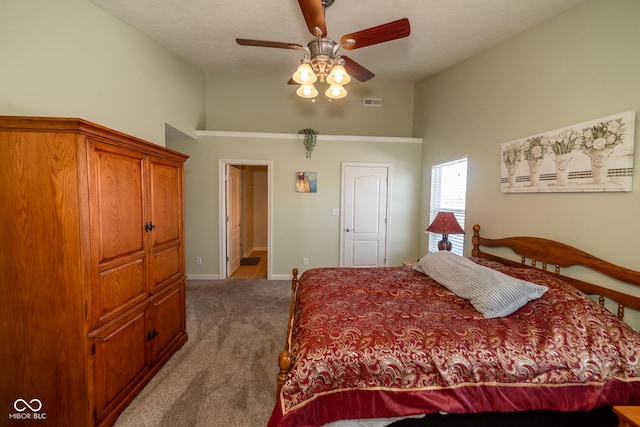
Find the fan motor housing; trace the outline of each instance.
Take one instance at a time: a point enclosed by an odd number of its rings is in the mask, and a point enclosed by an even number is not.
[[[318,55],[325,55],[333,58],[335,49],[337,42],[329,38],[317,38],[319,39],[314,39],[308,43],[308,47],[312,58]]]
[[[308,45],[311,65],[321,82],[324,82],[326,77],[329,73],[335,62],[335,55],[337,43],[333,40],[328,38],[319,38],[311,41]]]

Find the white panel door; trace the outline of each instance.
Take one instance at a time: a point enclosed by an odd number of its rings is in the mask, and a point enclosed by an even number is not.
[[[231,276],[240,265],[242,251],[241,242],[241,183],[241,173],[240,168],[228,164],[227,169],[227,231],[227,276]]]
[[[342,192],[343,196],[341,242],[341,266],[354,267],[369,267],[384,266],[386,262],[387,248],[388,188],[389,165],[351,164],[343,164],[343,175]]]

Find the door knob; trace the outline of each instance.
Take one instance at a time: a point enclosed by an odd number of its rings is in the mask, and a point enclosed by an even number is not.
[[[354,230],[351,228],[346,228],[345,230],[346,232],[350,232]]]

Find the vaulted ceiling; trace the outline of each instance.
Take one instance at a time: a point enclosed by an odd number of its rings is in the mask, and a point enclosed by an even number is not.
[[[342,35],[406,17],[411,23],[411,33],[409,37],[351,51],[348,56],[375,73],[378,80],[413,83],[468,58],[584,1],[579,0],[336,0],[325,12],[328,36],[338,41]],[[89,0],[94,4],[140,31],[207,73],[261,73],[272,76],[282,76],[283,81],[287,81],[303,57],[302,52],[295,50],[240,46],[235,42],[235,38],[243,38],[300,44],[304,46],[313,39],[307,28],[297,0]]]

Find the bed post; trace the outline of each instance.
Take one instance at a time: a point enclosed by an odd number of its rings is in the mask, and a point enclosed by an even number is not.
[[[472,251],[472,256],[474,257],[478,257],[479,255],[480,233],[479,235],[480,230],[480,226],[476,223],[473,227],[473,231],[472,242],[473,246]]]
[[[299,272],[297,268],[292,268],[292,278],[291,282],[292,292],[290,302],[290,307],[287,331],[287,336],[285,346],[285,350],[280,353],[278,359],[279,372],[277,376],[276,388],[277,396],[280,394],[280,391],[286,379],[286,377],[293,363],[293,356],[290,351],[290,343],[291,329],[294,315],[298,281],[298,276]]]
[[[279,396],[281,389],[285,382],[288,373],[293,363],[293,359],[289,351],[285,350],[280,353],[278,358],[279,372],[277,377],[276,392],[276,398]]]

